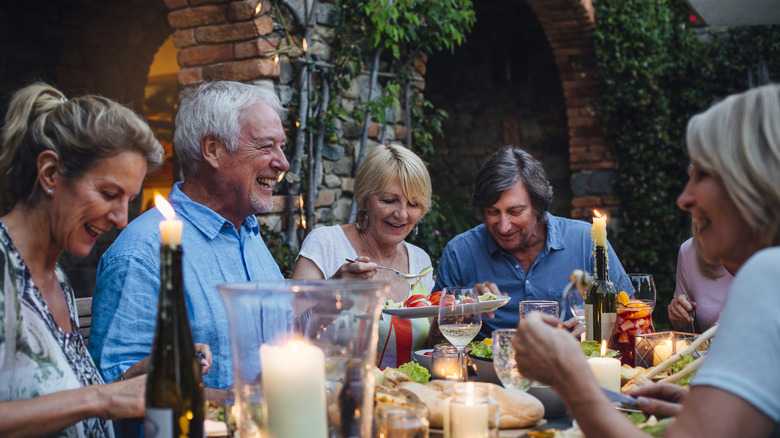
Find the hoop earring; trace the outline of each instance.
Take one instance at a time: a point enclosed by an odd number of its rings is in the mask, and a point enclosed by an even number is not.
[[[370,223],[370,221],[367,212],[363,210],[361,210],[357,213],[356,220],[356,228],[360,231],[365,231],[367,230]],[[360,224],[365,221],[365,226]]]
[[[413,230],[412,235],[413,236],[417,236],[419,231],[419,226],[417,225],[416,224]]]

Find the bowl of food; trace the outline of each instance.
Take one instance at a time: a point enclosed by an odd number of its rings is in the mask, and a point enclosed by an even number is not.
[[[414,351],[414,360],[419,364],[425,368],[430,372],[431,370],[432,359],[432,355],[433,349],[422,349]]]
[[[567,411],[565,404],[558,394],[549,386],[534,383],[528,390],[527,392],[541,401],[545,409],[544,417],[557,417],[565,415]]]
[[[477,356],[476,357],[471,351],[468,356],[478,377],[483,381],[502,385],[495,371],[492,358],[489,359]]]

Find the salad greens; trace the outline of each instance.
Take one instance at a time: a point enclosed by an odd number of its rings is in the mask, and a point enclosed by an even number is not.
[[[420,365],[415,362],[408,362],[396,368],[396,370],[408,376],[411,380],[421,384],[426,384],[429,380],[431,376],[427,369]]]
[[[681,360],[676,363],[672,365],[672,375],[680,371],[688,364],[694,361],[694,357],[689,355],[683,355]],[[683,377],[675,383],[682,386],[690,386],[691,378],[697,373],[693,372]]]
[[[466,348],[471,348],[471,354],[474,356],[486,359],[492,359],[493,354],[492,349],[492,339],[486,338],[481,341],[482,342],[473,341],[468,344]]]
[[[581,347],[586,357],[591,358],[596,357],[600,357],[600,352],[601,346],[599,342],[594,340],[587,340],[582,342],[581,343]],[[618,355],[618,351],[610,349],[607,349],[606,352],[605,357],[615,357]]]
[[[673,417],[666,418],[659,420],[654,416],[645,417],[645,415],[638,412],[627,414],[628,418],[640,429],[646,433],[654,437],[662,437],[666,429],[667,429],[674,419]]]

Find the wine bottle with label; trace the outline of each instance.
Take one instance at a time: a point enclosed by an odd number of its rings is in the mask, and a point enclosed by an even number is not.
[[[167,244],[164,240],[161,250],[161,280],[156,331],[149,367],[146,390],[146,413],[144,423],[144,434],[146,438],[161,438],[204,437],[204,391],[199,361],[196,355],[186,307],[182,276],[182,250],[178,244]]]
[[[592,283],[585,297],[586,331],[586,339],[600,341],[604,339],[609,339],[616,320],[616,303],[617,296],[614,284],[610,281],[606,246],[596,245],[594,249],[595,263],[594,270],[595,272]]]

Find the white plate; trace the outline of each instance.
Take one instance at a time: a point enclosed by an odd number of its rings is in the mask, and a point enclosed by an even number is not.
[[[424,307],[402,308],[387,308],[383,309],[383,313],[384,313],[401,318],[407,319],[429,317],[438,317],[438,306],[426,306]],[[491,312],[508,303],[511,298],[509,297],[501,296],[496,300],[480,301],[480,308],[482,312]]]

